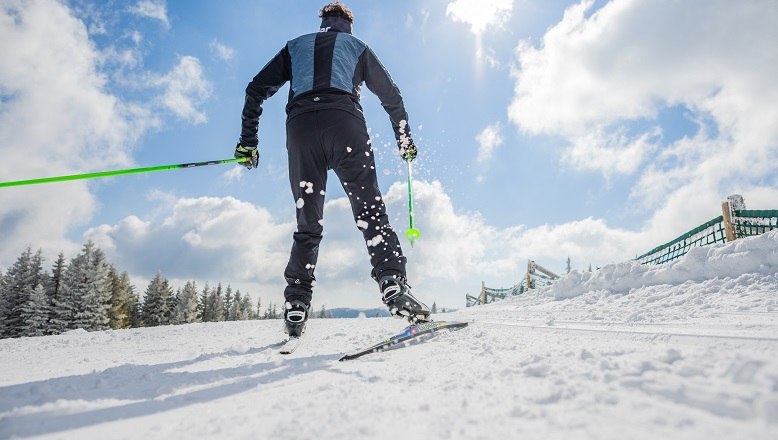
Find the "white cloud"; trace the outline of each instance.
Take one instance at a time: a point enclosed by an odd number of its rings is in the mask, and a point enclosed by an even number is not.
[[[130,7],[129,11],[134,14],[160,21],[164,25],[166,29],[170,29],[170,23],[167,14],[166,2],[163,0],[141,0],[134,6]]]
[[[487,29],[491,27],[501,27],[510,17],[513,6],[513,0],[455,0],[448,4],[446,10],[446,15],[451,17],[455,21],[466,23],[470,25],[471,32],[476,35],[480,35]]]
[[[162,104],[180,118],[197,124],[206,122],[208,117],[197,107],[211,96],[212,86],[203,76],[202,66],[196,57],[188,56],[181,56],[176,66],[168,73],[157,79],[157,84],[163,87],[165,91],[162,97]]]
[[[501,133],[501,124],[497,122],[486,127],[477,135],[476,139],[479,145],[477,158],[478,162],[486,162],[490,160],[496,148],[504,143]]]
[[[638,234],[609,227],[603,220],[590,218],[559,225],[528,228],[520,225],[504,228],[492,227],[478,212],[458,213],[441,182],[414,181],[416,225],[423,236],[412,249],[404,238],[407,222],[407,186],[403,183],[392,184],[385,197],[389,213],[398,216],[391,221],[409,259],[408,271],[410,280],[421,298],[450,307],[462,307],[465,293],[474,293],[483,279],[494,287],[514,285],[525,271],[527,259],[533,259],[553,270],[561,271],[569,255],[577,268],[585,268],[589,263],[600,264],[632,257],[654,243],[646,243]],[[281,220],[267,210],[230,197],[220,198],[207,197],[176,199],[156,194],[161,204],[172,207],[172,211],[156,220],[143,220],[131,215],[115,225],[102,225],[91,229],[84,235],[98,244],[119,267],[129,270],[134,279],[149,279],[158,270],[173,280],[195,279],[200,284],[222,282],[262,296],[264,301],[280,301],[284,286],[282,274],[288,258],[294,222]],[[381,306],[377,288],[370,276],[369,258],[362,232],[354,222],[348,200],[344,196],[325,203],[325,234],[320,248],[314,301],[318,304],[365,307]]]
[[[209,47],[213,55],[217,58],[224,61],[229,61],[233,59],[235,53],[234,49],[223,44],[218,42],[217,40],[212,40]]]
[[[599,171],[606,176],[617,174],[636,177],[637,183],[631,189],[632,198],[645,209],[657,208],[657,212],[647,214],[646,231],[675,235],[717,214],[714,206],[729,194],[751,189],[755,193],[765,193],[778,169],[778,85],[774,78],[778,68],[778,58],[764,55],[774,52],[774,41],[778,41],[778,10],[772,2],[676,2],[667,0],[609,2],[594,11],[594,1],[587,0],[568,8],[560,22],[548,29],[539,46],[524,40],[517,47],[518,63],[514,70],[515,94],[508,117],[526,134],[559,136],[569,143],[562,159],[576,168]],[[686,120],[697,124],[697,131],[676,139],[666,139],[665,133],[675,128],[662,114],[673,109],[683,109]]]
[[[89,40],[86,25],[72,16],[70,10],[60,2],[51,0],[19,1],[5,1],[0,14],[0,41],[15,43],[3,45],[3,61],[0,65],[0,92],[2,111],[0,115],[0,155],[3,180],[13,180],[83,172],[130,164],[130,147],[155,121],[144,108],[123,102],[107,91],[107,79],[98,69],[101,57]],[[6,265],[29,244],[42,245],[47,256],[77,248],[64,237],[72,226],[85,223],[95,211],[95,200],[84,181],[57,184],[7,188],[0,192],[0,264]]]

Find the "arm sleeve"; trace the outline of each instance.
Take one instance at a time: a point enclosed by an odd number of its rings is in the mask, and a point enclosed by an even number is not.
[[[258,133],[259,118],[262,113],[262,103],[276,93],[291,78],[290,59],[286,45],[253,79],[247,86],[245,100],[242,115],[242,124],[240,142],[243,146],[256,147],[258,143]]]
[[[368,46],[362,55],[363,72],[365,83],[369,90],[375,94],[388,114],[398,142],[410,137],[410,128],[408,124],[408,115],[405,109],[402,97],[399,89],[393,81],[389,73],[372,50]]]

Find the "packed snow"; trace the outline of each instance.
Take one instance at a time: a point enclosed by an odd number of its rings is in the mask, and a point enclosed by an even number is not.
[[[404,327],[398,319],[312,319],[302,346],[289,357],[277,353],[282,339],[281,321],[238,321],[98,332],[73,331],[62,335],[0,341],[0,438],[201,438],[394,439],[398,438],[511,439],[778,439],[778,230],[762,236],[695,250],[673,264],[650,267],[628,262],[607,266],[593,273],[571,273],[552,286],[499,302],[434,316],[438,319],[472,321],[467,329],[441,334],[425,342],[340,363],[339,356],[378,341]]]

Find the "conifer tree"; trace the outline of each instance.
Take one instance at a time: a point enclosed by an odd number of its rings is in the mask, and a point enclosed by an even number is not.
[[[257,301],[257,305],[256,310],[255,319],[263,319],[262,312],[261,301],[261,297],[259,297]]]
[[[247,294],[241,299],[240,316],[237,318],[240,320],[247,320],[254,319],[255,315],[254,311],[253,311],[251,298],[249,294]]]
[[[233,300],[232,290],[229,284],[225,292],[224,299],[223,317],[222,321],[235,320],[230,318],[230,311],[231,311],[234,299]]]
[[[135,291],[135,289],[131,284],[128,299],[128,319],[130,328],[137,328],[142,326],[142,310],[139,295]]]
[[[183,288],[177,295],[176,307],[174,323],[179,324],[191,323],[200,321],[200,318],[198,308],[198,293],[196,285],[194,281],[188,281]]]
[[[569,256],[568,255],[566,262],[566,272],[568,275],[571,271],[571,260]]]
[[[56,311],[59,306],[61,306],[64,300],[62,286],[63,281],[67,265],[63,252],[60,252],[57,259],[54,264],[52,269],[52,273],[48,283],[46,291],[50,307],[49,334],[59,334],[67,328],[67,322],[63,321],[60,316]]]
[[[224,311],[224,307],[222,290],[221,283],[219,283],[216,289],[212,289],[207,301],[208,307],[208,321],[213,322],[217,322],[223,320]]]
[[[71,277],[66,277],[66,286],[72,289],[71,297],[75,305],[73,320],[73,327],[84,329],[88,331],[103,330],[108,329],[108,312],[110,297],[110,288],[108,276],[108,266],[104,253],[90,241],[85,244],[81,254],[70,263],[74,270],[67,269]]]
[[[27,302],[21,309],[21,317],[23,325],[19,336],[27,336],[31,337],[38,336],[43,336],[47,334],[49,330],[49,313],[50,307],[46,291],[43,284],[38,284],[33,290]]]
[[[210,322],[211,310],[209,306],[209,299],[211,291],[209,285],[206,283],[199,300],[201,320],[203,322]]]
[[[0,338],[4,338],[3,328],[3,324],[5,321],[6,311],[5,313],[6,307],[6,300],[5,295],[6,295],[4,287],[5,283],[5,277],[1,269],[0,271]]]
[[[119,275],[118,271],[112,264],[109,271],[110,287],[111,291],[109,317],[109,325],[111,329],[120,329],[130,327],[130,311],[132,287],[130,283],[129,275],[126,271]]]
[[[148,327],[166,325],[170,323],[169,306],[172,293],[167,279],[162,276],[160,272],[157,273],[148,286],[145,293],[142,309],[142,320],[144,325]]]
[[[242,304],[243,299],[239,289],[237,290],[234,297],[231,302],[229,309],[228,316],[228,321],[233,321],[240,320]]]
[[[0,322],[0,336],[5,337],[14,337],[21,336],[26,325],[23,309],[27,307],[33,292],[39,283],[43,285],[46,281],[42,266],[42,258],[40,249],[34,256],[32,250],[28,247],[20,256],[11,268],[10,267],[5,275],[0,296],[3,300],[2,310],[3,318]]]
[[[430,313],[432,314],[436,314],[437,312],[437,308],[436,303],[434,300],[433,303],[431,307]]]

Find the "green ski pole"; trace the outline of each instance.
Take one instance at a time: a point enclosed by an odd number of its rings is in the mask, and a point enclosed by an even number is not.
[[[411,162],[409,161],[407,162],[408,168],[408,199],[409,221],[409,228],[406,233],[406,237],[410,243],[411,247],[413,247],[415,241],[420,238],[420,231],[414,227],[413,201],[412,188],[412,173]]]
[[[248,158],[238,158],[188,163],[166,165],[117,170],[89,173],[25,180],[4,182],[0,182],[0,188],[6,187],[30,185],[48,183],[97,178],[124,175],[188,168],[231,163],[239,163],[248,160]]]

